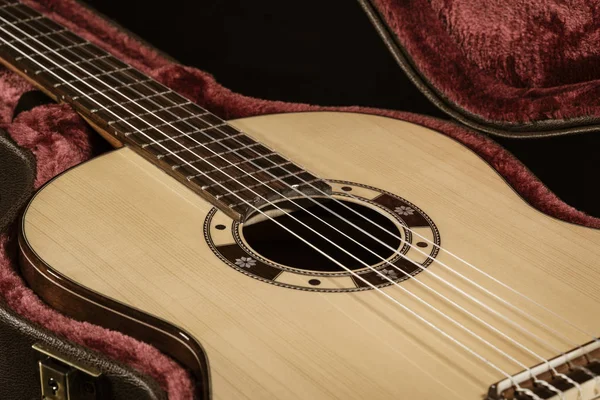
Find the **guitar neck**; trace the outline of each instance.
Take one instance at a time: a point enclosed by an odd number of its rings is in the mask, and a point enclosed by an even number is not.
[[[20,73],[58,101],[70,104],[85,118],[106,135],[128,146],[234,218],[241,221],[258,206],[293,195],[330,193],[331,189],[326,182],[255,140],[205,109],[195,104],[105,51],[27,6],[16,1],[0,0],[0,60],[8,67]]]

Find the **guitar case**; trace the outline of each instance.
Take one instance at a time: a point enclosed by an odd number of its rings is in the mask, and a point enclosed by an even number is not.
[[[192,66],[183,66],[98,12],[74,0],[27,0],[28,4],[47,14],[78,34],[99,45],[168,86],[220,116],[229,119],[272,113],[326,110],[336,110],[376,114],[420,124],[453,138],[480,155],[531,205],[556,218],[600,229],[600,220],[564,203],[512,155],[488,136],[509,137],[533,137],[580,134],[596,131],[600,118],[600,71],[596,66],[600,55],[600,45],[591,55],[588,43],[598,43],[599,30],[587,26],[580,14],[577,20],[581,32],[562,44],[565,56],[557,60],[544,59],[544,49],[557,45],[549,34],[535,36],[545,29],[551,29],[567,36],[572,28],[567,9],[545,11],[531,7],[532,18],[522,22],[514,14],[511,29],[517,29],[521,23],[534,33],[525,37],[533,43],[519,54],[512,52],[518,36],[504,35],[506,29],[490,29],[493,24],[510,23],[507,13],[474,6],[477,2],[456,0],[451,8],[447,2],[422,0],[358,0],[360,5],[401,68],[398,72],[409,78],[429,101],[451,118],[443,119],[406,111],[363,106],[319,106],[249,97],[232,91],[219,84],[212,75]],[[200,391],[191,375],[171,359],[150,345],[128,336],[80,321],[69,319],[47,306],[28,288],[18,273],[16,239],[19,212],[34,190],[62,171],[105,151],[109,148],[68,105],[51,104],[15,73],[4,69],[0,71],[0,126],[6,131],[0,135],[0,325],[0,400],[40,399],[43,390],[47,399],[163,399],[194,399]],[[84,377],[74,381],[82,387],[64,398],[52,393],[53,379],[40,373],[72,371]],[[497,48],[501,54],[493,57],[489,53],[466,50],[468,43]],[[198,16],[213,20],[219,16],[217,8],[208,7],[214,15]],[[591,14],[600,12],[582,0]],[[502,3],[516,8],[516,0]],[[531,52],[538,48],[539,61]],[[472,27],[466,37],[464,27]]]

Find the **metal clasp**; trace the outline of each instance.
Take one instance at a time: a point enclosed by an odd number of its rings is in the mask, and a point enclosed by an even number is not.
[[[41,354],[40,360],[38,361],[42,400],[100,400],[102,397],[100,384],[101,372],[94,368],[73,361],[42,344],[36,343],[31,347]]]

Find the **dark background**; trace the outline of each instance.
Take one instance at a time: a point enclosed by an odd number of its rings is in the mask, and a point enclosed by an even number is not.
[[[427,100],[406,77],[387,50],[357,2],[350,0],[307,0],[292,2],[277,0],[210,0],[153,2],[134,0],[123,2],[83,0],[88,4],[184,64],[193,65],[214,75],[219,82],[234,91],[260,98],[336,106],[355,105],[404,110],[444,118],[448,118]],[[600,186],[598,178],[600,171],[600,133],[543,139],[516,139],[494,138],[522,161],[552,190],[567,203],[590,214],[600,217]]]

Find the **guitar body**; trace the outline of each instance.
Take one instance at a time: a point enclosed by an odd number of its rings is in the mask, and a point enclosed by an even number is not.
[[[377,193],[390,193],[416,206],[431,223],[420,231],[427,238],[548,309],[537,306],[445,252],[433,252],[431,244],[411,236],[436,261],[410,273],[411,277],[377,289],[353,287],[347,277],[323,274],[320,280],[307,267],[307,282],[292,269],[268,280],[250,272],[259,257],[233,258],[228,264],[226,250],[237,240],[249,247],[230,218],[130,149],[123,147],[72,169],[47,184],[32,200],[23,216],[21,244],[23,273],[30,284],[45,300],[67,314],[101,324],[151,342],[202,376],[204,395],[222,399],[482,399],[490,385],[507,378],[411,313],[408,308],[512,376],[524,368],[500,353],[500,349],[528,367],[541,363],[532,353],[550,359],[592,339],[582,331],[600,334],[600,232],[552,219],[529,206],[482,159],[458,143],[431,130],[410,123],[374,116],[338,113],[303,113],[257,117],[231,121],[234,125],[323,178],[334,179],[333,191],[343,197],[346,189],[382,215],[387,213],[385,205],[374,204]],[[561,332],[560,338],[510,306],[507,302]],[[480,321],[491,324],[532,351],[519,347]],[[502,314],[504,319],[466,297],[458,288]],[[443,299],[423,284],[461,306],[462,310]],[[472,281],[464,280],[441,263]],[[567,318],[576,328],[553,314]],[[485,291],[499,295],[505,303]]]

